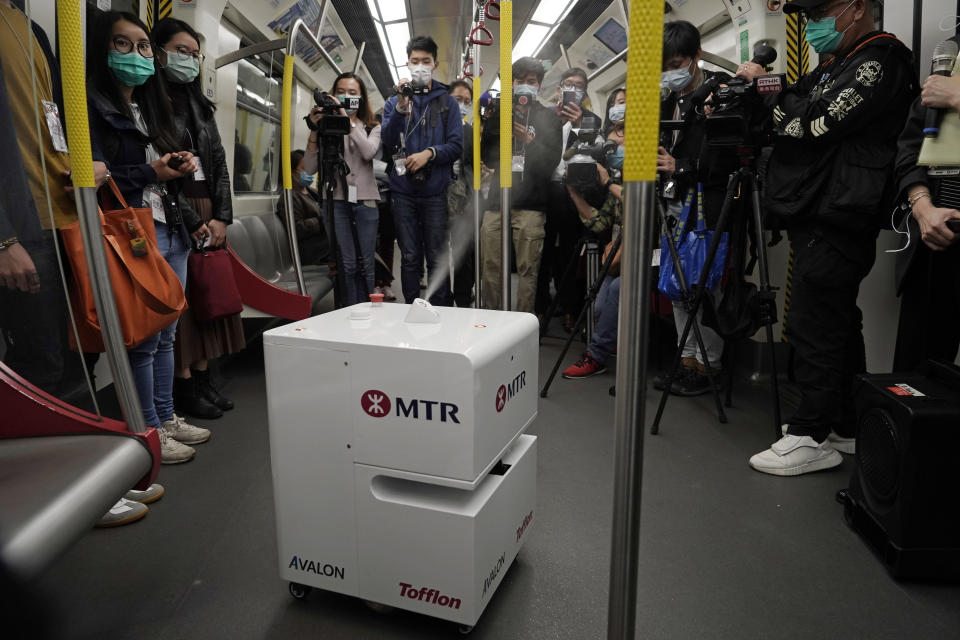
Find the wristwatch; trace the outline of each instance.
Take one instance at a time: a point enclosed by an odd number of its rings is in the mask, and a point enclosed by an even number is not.
[[[0,241],[0,251],[3,251],[16,244],[20,241],[16,236]]]

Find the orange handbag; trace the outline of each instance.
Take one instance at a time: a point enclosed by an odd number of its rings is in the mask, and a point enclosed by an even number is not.
[[[116,210],[100,211],[102,234],[112,288],[126,347],[132,348],[173,323],[186,307],[186,298],[179,278],[158,250],[151,208],[134,208],[128,206],[115,182],[110,178],[107,183],[116,201]],[[71,332],[71,347],[85,352],[104,352],[104,347],[78,221],[62,228],[61,233],[64,249],[71,267],[70,298],[80,338],[79,349]]]

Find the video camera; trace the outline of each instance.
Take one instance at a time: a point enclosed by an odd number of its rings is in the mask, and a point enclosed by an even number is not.
[[[351,129],[349,117],[338,114],[341,108],[359,108],[360,96],[348,96],[348,104],[342,104],[326,92],[315,88],[313,95],[316,106],[320,108],[324,117],[314,124],[309,115],[304,117],[308,128],[313,131],[318,131],[320,136],[340,136],[341,146],[342,148],[342,136],[349,135]]]
[[[597,139],[600,134],[600,123],[598,118],[589,115],[582,118],[580,128],[576,133],[576,145],[563,154],[568,163],[564,182],[581,193],[589,191],[597,186],[597,163],[605,163],[607,154],[615,152],[618,146],[616,142],[608,140],[598,141]]]
[[[425,95],[429,93],[431,87],[427,84],[423,84],[414,82],[406,82],[401,85],[397,91],[397,94],[402,96],[411,97],[415,95]]]
[[[708,144],[715,147],[740,147],[751,146],[756,148],[766,145],[772,134],[770,114],[763,103],[764,96],[781,92],[786,84],[784,74],[757,76],[752,82],[743,77],[737,76],[725,82],[716,77],[712,77],[691,94],[691,101],[700,109],[709,97],[713,110],[706,118],[706,136]],[[777,51],[768,45],[759,44],[755,47],[752,62],[766,67],[777,59]]]

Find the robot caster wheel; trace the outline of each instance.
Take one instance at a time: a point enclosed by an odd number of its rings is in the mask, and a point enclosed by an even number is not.
[[[471,633],[475,626],[469,625],[460,625],[458,628],[459,633],[462,635],[467,635]]]
[[[367,600],[363,601],[367,608],[381,615],[387,615],[393,613],[397,608],[387,605]]]
[[[294,599],[302,600],[306,598],[308,594],[312,591],[312,587],[293,582],[290,582],[288,588],[290,594]]]

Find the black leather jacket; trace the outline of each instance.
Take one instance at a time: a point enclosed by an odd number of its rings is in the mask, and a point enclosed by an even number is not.
[[[88,87],[88,109],[91,128],[91,141],[94,157],[103,157],[129,207],[143,207],[142,193],[146,186],[157,182],[156,172],[146,161],[146,148],[150,140],[138,130],[135,123],[126,115],[122,113],[104,96],[92,87]],[[166,209],[168,225],[184,224],[191,233],[202,226],[202,219],[190,206],[186,199],[179,197],[181,189],[180,180],[174,180],[164,183],[171,197],[180,206]]]
[[[180,84],[168,83],[169,91],[174,100],[173,104],[177,139],[181,140],[185,149],[191,149],[199,159],[206,178],[212,201],[212,217],[228,225],[232,223],[233,216],[231,192],[231,182],[224,150],[214,116],[197,103],[196,98]],[[188,110],[178,109],[178,105],[188,105]]]

